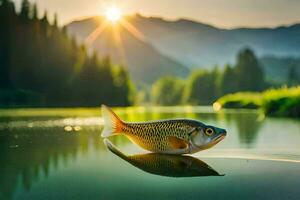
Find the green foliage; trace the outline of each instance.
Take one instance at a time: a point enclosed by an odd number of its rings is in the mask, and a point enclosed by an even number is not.
[[[288,88],[284,87],[279,89],[273,89],[267,90],[261,93],[238,93],[227,95],[221,98],[217,101],[222,107],[227,108],[261,108],[266,115],[277,116],[283,116],[300,118],[300,86],[296,87]]]
[[[295,117],[300,118],[300,86],[296,87],[288,88],[285,87],[280,89],[274,89],[265,91],[262,95],[262,102],[261,107],[264,112],[268,115],[276,116],[280,116]]]
[[[292,85],[296,85],[300,83],[300,76],[298,76],[296,68],[296,65],[293,65],[289,70],[288,77],[288,81],[289,85],[294,86]]]
[[[173,77],[167,76],[169,77],[164,77],[155,82],[152,88],[152,101],[154,104],[165,105],[176,105],[181,104],[182,93],[183,93],[184,88],[184,84],[183,80]]]
[[[28,20],[30,15],[30,4],[28,0],[23,0],[21,4],[21,10],[20,15],[19,15],[22,20]]]
[[[145,105],[150,103],[154,103],[152,101],[152,93],[151,95],[152,86],[151,86],[147,84],[141,84],[143,83],[136,85],[138,86],[136,90],[137,90],[136,95],[134,99],[135,104],[138,105],[143,105],[143,104]]]
[[[21,10],[19,14],[15,13],[14,4],[10,1],[3,1],[0,5],[0,89],[5,92],[0,95],[0,102],[1,106],[15,106],[19,105],[42,106],[99,106],[102,102],[111,105],[115,105],[124,106],[132,104],[133,99],[132,96],[133,87],[127,72],[124,67],[117,66],[113,66],[108,58],[102,60],[98,59],[96,55],[89,56],[85,47],[76,44],[76,41],[68,36],[65,28],[61,28],[57,26],[57,16],[55,15],[53,25],[48,22],[47,12],[46,11],[42,19],[38,19],[38,11],[36,5],[31,5],[28,0],[24,0],[21,6]],[[16,101],[16,98],[20,93],[23,97]],[[27,100],[31,98],[31,94],[35,94],[32,101]]]
[[[185,103],[196,104],[209,104],[213,103],[216,99],[218,91],[217,85],[218,75],[217,71],[215,70],[211,72],[205,71],[199,70],[201,71],[194,71],[189,78],[188,81],[187,85],[184,92],[184,101]]]
[[[198,70],[192,72],[186,82],[184,90],[181,96],[178,97],[176,91],[181,91],[182,84],[177,84],[179,88],[176,90],[176,80],[171,81],[172,77],[158,81],[153,87],[152,91],[153,101],[155,104],[170,105],[178,104],[179,100],[182,100],[182,103],[197,105],[201,104],[204,105],[209,105],[216,101],[219,97],[223,95],[240,91],[260,91],[267,86],[264,80],[264,75],[253,52],[248,49],[244,49],[238,54],[237,63],[233,68],[229,65],[225,66],[224,70],[220,72],[216,67],[213,71]],[[243,102],[237,99],[235,104],[233,101],[230,106],[239,107],[243,106],[251,108],[257,107],[257,105],[250,102]]]
[[[264,80],[264,75],[262,69],[259,64],[252,50],[248,49],[244,49],[238,54],[236,67],[235,68],[235,72],[236,78],[232,81],[236,81],[237,85],[239,91],[259,91],[263,89],[265,85]]]
[[[36,2],[33,6],[32,15],[32,19],[37,20],[38,18],[38,10]]]
[[[30,91],[24,90],[18,89],[20,90],[0,90],[0,107],[18,107],[20,106],[25,107],[33,105],[38,105],[41,101],[42,103],[42,97],[38,93]]]
[[[300,57],[286,57],[280,58],[272,56],[268,56],[260,58],[260,62],[263,68],[264,72],[266,76],[266,80],[274,84],[280,85],[288,83],[289,85],[293,85],[300,84]]]
[[[238,91],[238,87],[236,83],[237,77],[236,73],[234,68],[229,65],[226,65],[222,75],[221,77],[219,89],[220,89],[221,96],[222,95],[231,93],[236,92]]]
[[[14,30],[13,29],[11,25],[11,23],[15,22],[16,20],[14,4],[7,0],[5,0],[1,2],[0,11],[0,22],[1,26],[0,31],[0,88],[4,88],[7,89],[12,87],[12,84],[9,78],[10,52],[12,51],[10,44],[13,42],[11,35],[12,35]]]
[[[115,78],[114,79],[114,84],[117,88],[116,87],[115,93],[113,98],[117,98],[118,100],[119,101],[123,103],[123,106],[129,105],[135,102],[135,95],[136,93],[135,88],[133,84],[130,80],[129,76],[128,71],[126,71],[124,67],[118,66],[117,65],[114,69],[113,74]],[[129,95],[124,95],[124,94],[128,94]]]
[[[224,108],[258,108],[261,104],[261,95],[260,93],[250,92],[238,92],[240,93],[229,94],[222,97],[217,100],[218,103]]]

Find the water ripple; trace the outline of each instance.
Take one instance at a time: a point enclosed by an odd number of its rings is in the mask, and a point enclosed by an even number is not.
[[[64,118],[60,119],[42,120],[22,120],[16,121],[0,122],[0,130],[5,130],[24,129],[28,129],[49,128],[64,127],[66,131],[70,128],[67,127],[70,127],[76,131],[78,131],[82,128],[96,128],[100,129],[103,125],[103,119],[99,117],[77,117],[75,118]]]

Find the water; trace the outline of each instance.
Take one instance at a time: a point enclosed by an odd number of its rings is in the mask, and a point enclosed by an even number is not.
[[[300,121],[291,119],[267,118],[256,112],[232,110],[225,111],[216,114],[208,108],[198,107],[165,107],[160,108],[138,108],[116,109],[117,113],[124,119],[130,121],[142,121],[167,118],[190,118],[197,119],[208,124],[226,128],[228,132],[227,138],[212,149],[197,153],[193,157],[148,155],[145,151],[134,145],[122,136],[111,138],[112,152],[105,146],[100,136],[103,122],[101,118],[99,109],[4,110],[0,110],[0,199],[148,199],[300,199]],[[141,153],[139,162],[135,162],[133,157]]]

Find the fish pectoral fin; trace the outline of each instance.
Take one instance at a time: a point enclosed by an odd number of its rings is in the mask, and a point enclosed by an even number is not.
[[[179,138],[174,136],[169,136],[168,139],[171,145],[174,149],[186,149],[188,147],[188,143],[182,139]]]

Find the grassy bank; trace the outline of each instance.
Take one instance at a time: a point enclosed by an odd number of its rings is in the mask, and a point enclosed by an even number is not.
[[[217,107],[228,108],[258,108],[262,110],[266,115],[273,116],[279,116],[300,118],[300,86],[297,87],[274,89],[267,90],[263,92],[259,93],[243,92],[232,94],[226,95],[218,99],[216,103]]]

